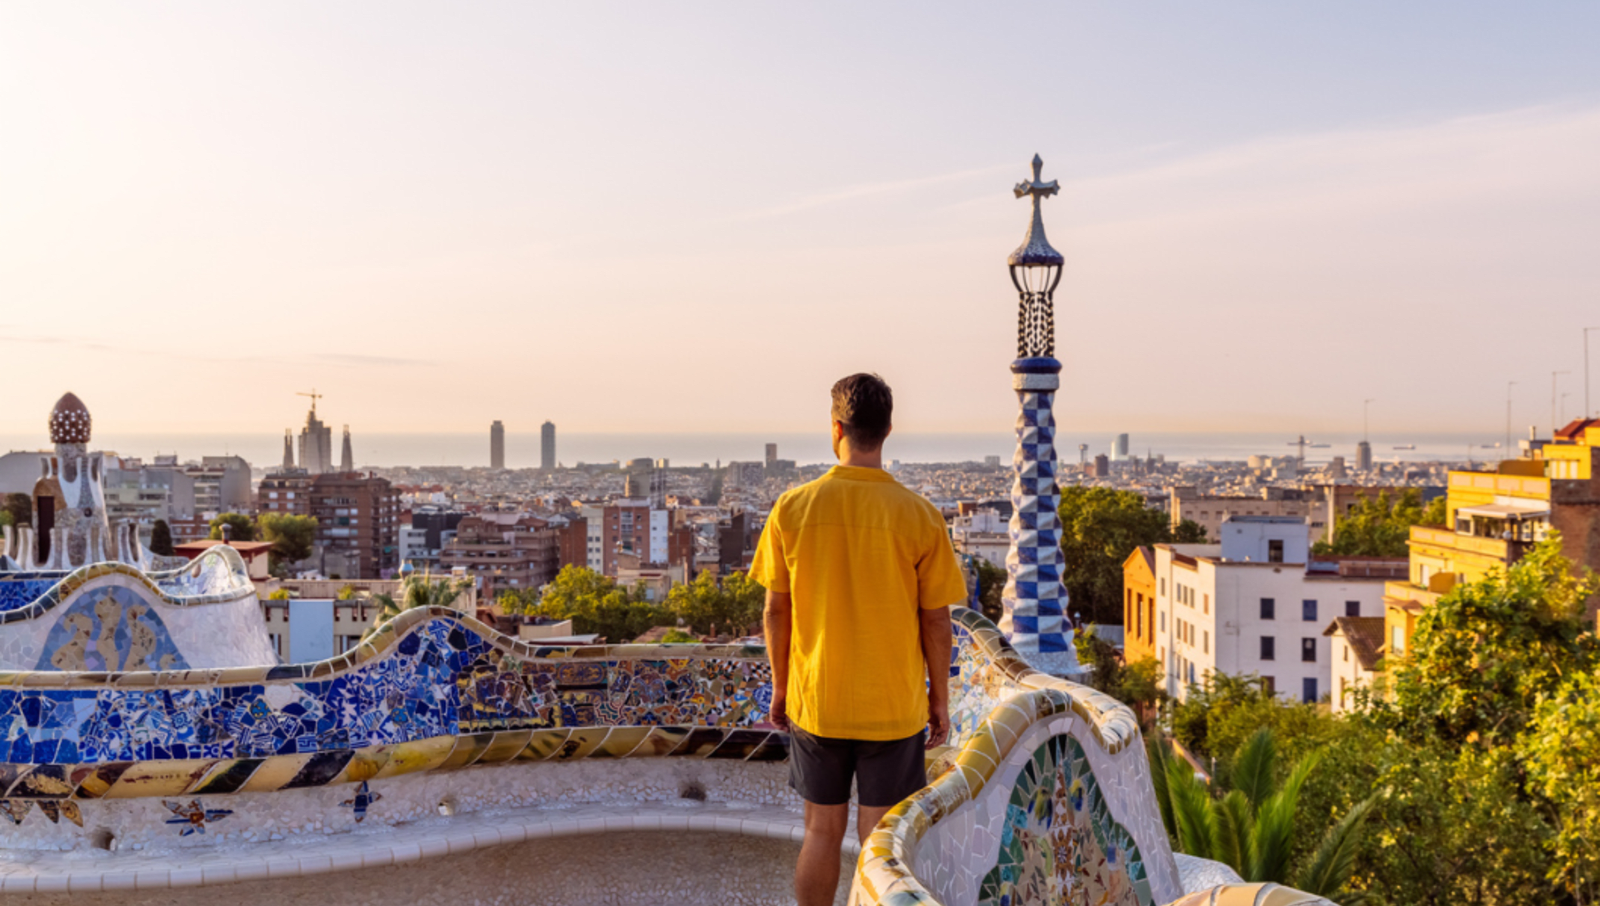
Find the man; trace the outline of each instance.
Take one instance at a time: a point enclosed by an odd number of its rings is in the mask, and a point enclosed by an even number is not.
[[[858,791],[857,830],[863,842],[888,809],[925,785],[924,749],[944,744],[949,733],[948,684],[952,637],[948,606],[966,599],[967,590],[940,512],[923,498],[899,484],[882,467],[882,447],[891,430],[891,389],[875,374],[856,374],[838,381],[832,389],[832,443],[839,465],[817,480],[785,493],[772,508],[749,574],[767,590],[764,624],[773,673],[772,722],[790,732],[791,784],[805,801],[805,835],[794,881],[800,906],[832,904],[840,874],[840,849],[847,829],[852,778]]]

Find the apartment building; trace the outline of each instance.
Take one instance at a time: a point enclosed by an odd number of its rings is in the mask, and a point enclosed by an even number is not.
[[[310,515],[317,519],[317,543],[322,547],[323,571],[331,576],[336,573],[344,578],[377,579],[392,574],[399,566],[399,497],[387,479],[356,472],[315,474],[310,491]]]
[[[491,602],[503,593],[538,589],[554,579],[560,567],[559,532],[547,520],[524,514],[485,514],[467,516],[456,525],[455,537],[440,550],[440,569],[460,573],[476,580],[480,594]]]
[[[1184,700],[1190,686],[1202,684],[1211,673],[1259,675],[1271,690],[1296,700],[1315,702],[1331,690],[1332,644],[1322,632],[1333,617],[1382,617],[1384,580],[1403,574],[1404,561],[1375,558],[1331,558],[1312,562],[1309,551],[1307,519],[1287,516],[1230,516],[1219,526],[1220,543],[1203,545],[1161,544],[1154,548],[1156,618],[1155,655],[1164,666],[1168,693]]]
[[[1562,553],[1578,567],[1600,568],[1600,419],[1577,419],[1555,433],[1550,441],[1529,440],[1522,457],[1501,461],[1493,471],[1450,471],[1448,478],[1445,526],[1412,526],[1408,575],[1402,580],[1389,583],[1386,589],[1385,657],[1405,654],[1421,613],[1458,584],[1480,580],[1493,571],[1507,569],[1553,530],[1561,532]],[[1588,615],[1594,621],[1600,601],[1590,600]]]

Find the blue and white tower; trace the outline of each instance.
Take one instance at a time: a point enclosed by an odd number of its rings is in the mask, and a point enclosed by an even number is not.
[[[1014,187],[1016,197],[1032,197],[1032,220],[1022,245],[1007,258],[1011,278],[1019,293],[1018,351],[1011,368],[1020,406],[1012,491],[1011,546],[1007,558],[1008,581],[1004,589],[1001,630],[1035,669],[1060,676],[1081,673],[1071,639],[1072,627],[1066,612],[1068,596],[1063,583],[1053,401],[1059,383],[1060,362],[1054,357],[1053,293],[1061,276],[1063,256],[1047,243],[1040,202],[1060,190],[1056,181],[1041,181],[1042,160],[1036,154],[1032,162],[1033,178]]]

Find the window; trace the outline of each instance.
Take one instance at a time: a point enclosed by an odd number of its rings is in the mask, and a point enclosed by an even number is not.
[[[1350,617],[1360,617],[1360,601],[1345,601],[1345,616]]]
[[[1167,593],[1166,586],[1166,580],[1164,577],[1159,580],[1160,584],[1159,591],[1160,596],[1165,597]]]
[[[1202,652],[1209,654],[1209,631],[1202,631]]]
[[[1349,646],[1350,645],[1346,644],[1342,646],[1342,658],[1344,662],[1348,663],[1350,650]]]
[[[1271,636],[1262,636],[1260,639],[1260,659],[1264,661],[1271,661],[1275,660],[1275,638]]]
[[[1275,682],[1273,676],[1261,676],[1262,690],[1270,695],[1275,694]]]
[[[1282,563],[1284,558],[1284,548],[1283,541],[1275,539],[1268,541],[1268,562],[1275,563]]]
[[[1203,594],[1203,613],[1208,614],[1210,613],[1209,603],[1210,599],[1209,593]]]
[[[1316,678],[1304,678],[1302,681],[1302,697],[1304,702],[1309,703],[1315,703],[1318,699],[1318,682]]]
[[[1148,620],[1148,624],[1150,628],[1150,641],[1154,640],[1156,621],[1156,605],[1153,599],[1148,604],[1149,613]]]
[[[1162,612],[1160,615],[1160,632],[1166,632],[1166,613]]]
[[[1302,603],[1302,617],[1303,621],[1314,622],[1317,620],[1317,601],[1313,600],[1304,600]]]
[[[1308,662],[1313,663],[1317,661],[1316,638],[1302,638],[1302,662]]]
[[[1405,643],[1403,629],[1401,626],[1397,625],[1392,628],[1391,633],[1390,653],[1399,654],[1403,653],[1405,649]]]
[[[1271,620],[1275,619],[1275,598],[1260,598],[1260,619],[1267,620]]]

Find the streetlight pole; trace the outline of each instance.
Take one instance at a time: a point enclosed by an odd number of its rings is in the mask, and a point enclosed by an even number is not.
[[[1053,404],[1062,364],[1055,358],[1053,296],[1065,258],[1046,241],[1041,202],[1059,192],[1058,182],[1041,180],[1042,159],[1036,154],[1032,161],[1032,178],[1013,187],[1016,198],[1030,197],[1033,217],[1023,242],[1008,258],[1009,275],[1019,295],[1017,359],[1011,365],[1013,387],[1019,398],[1020,414],[1015,426],[1018,446],[1014,461],[1015,476],[1011,491],[1013,513],[1010,523],[1011,549],[1007,558],[1007,581],[1002,594],[1003,612],[999,628],[1030,665],[1044,673],[1073,676],[1081,673],[1071,639],[1073,625],[1067,614],[1068,595],[1064,586]]]
[[[1591,407],[1590,400],[1589,335],[1590,331],[1600,331],[1600,327],[1585,327],[1584,332],[1584,399],[1585,407],[1582,416],[1585,420],[1592,417],[1594,411]]]
[[[1558,380],[1558,376],[1562,375],[1571,374],[1569,370],[1552,371],[1552,417],[1550,438],[1553,443],[1556,432],[1560,426],[1557,414],[1558,388],[1557,386]]]
[[[1513,381],[1508,381],[1507,386],[1506,409],[1506,423],[1505,446],[1502,455],[1502,460],[1508,458],[1510,449],[1511,439],[1512,405],[1512,388],[1519,382]]]

